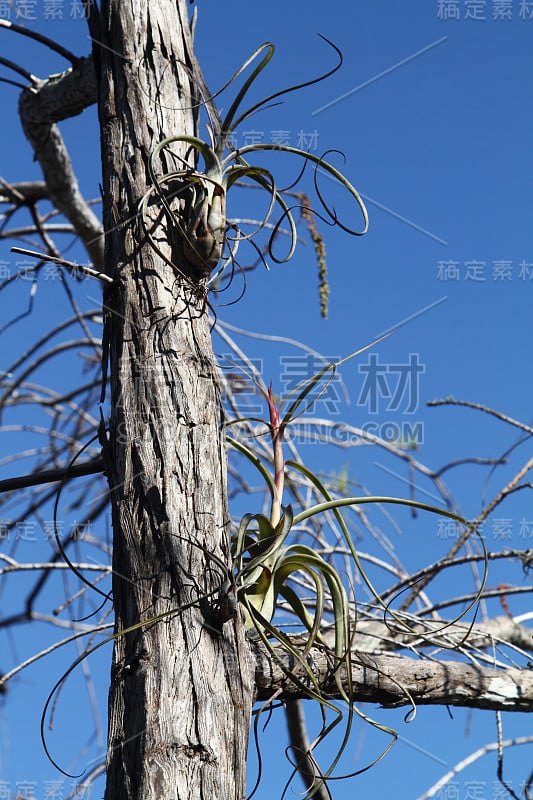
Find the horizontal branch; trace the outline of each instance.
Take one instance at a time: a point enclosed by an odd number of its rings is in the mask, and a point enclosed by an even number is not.
[[[40,200],[49,199],[49,191],[44,181],[23,181],[10,184],[0,178],[0,203],[12,203],[16,205],[22,203],[34,203]]]
[[[411,699],[417,705],[437,705],[460,706],[480,709],[514,711],[533,711],[533,670],[512,668],[504,670],[488,668],[455,661],[422,660],[400,655],[377,653],[372,655],[352,652],[352,695],[355,703],[364,702],[377,703],[384,707],[398,707],[411,705]],[[301,666],[295,666],[294,657],[280,646],[274,646],[275,658],[259,640],[251,640],[255,663],[256,700],[266,701],[278,690],[282,690],[277,699],[291,699],[304,697],[302,690],[286,674],[293,669],[302,681],[307,681],[306,675]],[[342,700],[335,678],[331,674],[331,659],[323,649],[312,648],[306,662],[329,698]],[[346,671],[342,667],[337,678],[347,693],[348,687]]]
[[[102,457],[98,456],[95,458],[79,464],[75,464],[69,467],[46,470],[30,474],[2,480],[0,482],[0,493],[42,484],[63,481],[72,478],[103,472],[103,462]]]

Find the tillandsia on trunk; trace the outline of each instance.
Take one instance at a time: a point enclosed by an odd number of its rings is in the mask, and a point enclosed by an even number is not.
[[[321,771],[312,757],[316,770],[313,784],[305,796],[310,799],[331,777],[347,744],[354,714],[391,737],[381,753],[369,764],[355,773],[363,772],[384,757],[397,738],[397,732],[365,715],[356,705],[351,688],[352,650],[356,629],[355,602],[353,614],[342,576],[335,566],[312,548],[291,539],[305,520],[330,512],[345,542],[360,576],[376,606],[404,632],[439,647],[457,647],[439,636],[441,631],[458,622],[478,601],[486,581],[488,560],[475,599],[451,622],[444,623],[441,629],[421,633],[419,625],[412,629],[409,619],[392,609],[390,601],[386,602],[365,572],[341,509],[369,504],[397,504],[450,518],[478,535],[486,556],[483,540],[473,525],[453,512],[413,500],[396,497],[334,497],[316,474],[301,463],[285,460],[283,450],[284,436],[287,428],[315,397],[310,394],[323,378],[332,378],[337,367],[368,348],[364,348],[335,363],[330,364],[289,392],[281,403],[275,401],[271,384],[268,390],[243,369],[249,381],[255,383],[268,405],[269,419],[266,423],[272,444],[271,463],[264,463],[240,441],[228,437],[228,441],[254,465],[264,479],[271,498],[270,515],[249,513],[244,516],[232,540],[235,591],[251,634],[260,638],[275,659],[280,646],[290,654],[294,667],[286,671],[288,679],[297,685],[303,697],[311,698],[337,716],[332,722],[324,723],[308,754],[342,721],[343,713],[339,706],[331,702],[324,686],[319,684],[313,672],[312,649],[317,646],[327,652],[331,665],[329,679],[333,679],[347,708],[346,727],[340,747],[327,770]],[[286,476],[292,473],[292,477],[304,478],[318,500],[315,504],[296,513],[290,505],[283,506],[283,495]],[[305,632],[298,646],[276,623],[276,613],[280,607],[280,597],[284,602],[284,610],[292,613]],[[404,690],[412,706],[409,717],[414,718],[416,707],[408,692]],[[325,637],[324,628],[331,619],[332,636]],[[301,578],[307,583],[305,598],[301,594]],[[240,420],[227,423],[238,425]]]
[[[188,214],[183,241],[183,252],[189,264],[193,267],[200,278],[207,278],[221,259],[224,245],[226,222],[226,197],[222,187],[214,182],[199,179],[191,182],[192,200],[187,209]]]
[[[155,146],[149,159],[148,171],[151,184],[140,203],[141,219],[147,237],[160,256],[178,273],[185,275],[174,261],[162,252],[155,240],[157,226],[161,220],[160,213],[153,220],[153,206],[164,209],[168,225],[178,233],[194,281],[213,285],[228,266],[237,267],[236,255],[240,241],[252,241],[258,232],[268,227],[271,231],[267,249],[268,256],[277,263],[285,263],[292,257],[297,243],[296,225],[292,209],[284,197],[285,190],[278,189],[274,176],[269,169],[249,163],[248,159],[254,155],[269,152],[287,153],[303,160],[303,167],[309,163],[314,166],[314,184],[324,215],[308,210],[329,224],[338,226],[352,235],[363,235],[368,227],[368,215],[363,202],[354,186],[325,158],[288,145],[261,143],[249,145],[239,149],[232,146],[231,135],[242,122],[281,96],[324,80],[338,70],[342,63],[342,54],[334,44],[322,36],[338,55],[338,62],[333,69],[314,79],[281,90],[254,104],[240,115],[238,111],[249,89],[273,56],[274,46],[270,43],[261,44],[215,96],[203,99],[209,118],[208,130],[209,143],[197,137],[181,135],[170,136]],[[245,233],[236,223],[228,222],[226,215],[227,193],[231,187],[244,182],[266,191],[269,197],[267,212],[251,232]],[[328,207],[318,186],[318,173],[324,174],[342,185],[355,201],[362,215],[363,225],[361,230],[352,229],[340,221],[334,209]],[[244,72],[259,56],[263,56],[242,87],[222,120],[212,101]],[[273,246],[282,224],[288,227],[290,243],[286,256],[278,256],[273,251]],[[188,160],[172,150],[172,145],[188,148],[187,157],[195,160],[192,168]],[[160,172],[160,167],[170,162],[177,163],[177,169]],[[276,222],[270,222],[276,207],[280,214]],[[198,162],[200,156],[204,161],[203,170],[199,169]],[[212,272],[222,260],[222,264],[213,277]],[[262,251],[254,245],[263,259]]]
[[[283,446],[286,429],[316,396],[311,394],[322,379],[333,376],[338,366],[364,351],[366,347],[335,363],[330,363],[312,377],[290,391],[282,402],[276,402],[271,386],[267,389],[246,373],[249,380],[255,382],[267,401],[270,416],[266,423],[272,443],[272,458],[264,462],[241,442],[228,437],[228,441],[254,465],[264,480],[271,498],[270,516],[249,512],[242,519],[232,541],[232,573],[228,574],[226,565],[213,554],[205,551],[206,557],[220,572],[220,585],[206,594],[200,591],[186,604],[166,611],[111,635],[79,656],[55,684],[44,706],[41,722],[41,736],[48,758],[63,774],[74,777],[60,767],[49,752],[45,736],[45,721],[53,698],[66,679],[82,661],[107,643],[136,630],[175,615],[205,600],[211,600],[219,612],[220,625],[233,617],[239,607],[243,612],[251,635],[259,638],[277,662],[280,648],[290,655],[292,667],[284,668],[288,680],[295,684],[301,697],[317,700],[324,713],[323,727],[311,745],[309,753],[346,718],[341,743],[327,769],[323,771],[317,766],[313,785],[305,795],[308,800],[332,778],[347,777],[333,774],[348,743],[354,714],[391,737],[379,756],[352,775],[367,770],[385,755],[397,739],[396,731],[370,718],[356,705],[351,685],[353,643],[356,630],[356,613],[350,613],[350,603],[341,572],[313,548],[291,539],[305,520],[330,512],[374,604],[407,635],[438,647],[455,649],[462,644],[439,635],[453,626],[475,606],[485,586],[488,560],[483,540],[473,525],[453,512],[410,499],[395,497],[334,497],[317,475],[301,463],[285,460]],[[352,539],[341,509],[373,503],[402,505],[448,518],[478,535],[485,555],[485,568],[475,596],[455,618],[442,624],[440,629],[432,627],[425,634],[420,628],[420,618],[412,628],[410,618],[391,608],[392,600],[385,601],[366,573]],[[288,474],[304,477],[318,502],[296,512],[290,505],[282,505],[285,482]],[[285,634],[275,620],[281,599],[305,632],[299,639]],[[327,654],[330,667],[325,683],[319,683],[313,668],[313,648],[319,648]],[[346,712],[330,699],[327,684],[335,681],[338,695],[346,706]],[[414,717],[415,705],[407,690],[403,690],[412,707],[410,718]],[[299,581],[303,577],[307,584],[306,595],[302,596]],[[331,637],[323,631],[330,620]],[[326,722],[326,712],[335,716]],[[60,489],[56,499],[56,508],[59,502]],[[227,424],[239,424],[239,419]]]

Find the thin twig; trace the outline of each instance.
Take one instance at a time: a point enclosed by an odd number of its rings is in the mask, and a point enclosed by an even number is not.
[[[440,400],[428,401],[426,406],[433,407],[447,405],[462,406],[478,410],[493,416],[500,420],[505,422],[526,432],[533,435],[533,428],[504,414],[482,404],[470,401],[457,400],[453,398],[448,398]]]
[[[504,748],[533,743],[533,736],[525,736],[498,742],[494,742],[486,745],[472,753],[457,764],[428,790],[424,794],[419,796],[416,800],[428,800],[433,797],[448,783],[458,774],[473,763],[490,752],[497,751],[500,747]]]
[[[24,27],[20,26],[5,19],[0,19],[0,27],[6,28],[14,32],[33,39],[43,45],[62,56],[67,60],[75,67],[79,63],[80,58],[58,43],[42,34]]]
[[[11,251],[36,258],[40,261],[49,261],[61,266],[63,266],[75,273],[80,272],[101,281],[109,284],[113,284],[113,279],[104,273],[89,267],[65,260],[65,259],[44,253],[41,253],[16,246],[12,246]]]

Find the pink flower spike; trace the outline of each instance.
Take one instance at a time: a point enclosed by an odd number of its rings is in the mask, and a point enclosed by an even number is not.
[[[267,398],[268,402],[270,421],[272,428],[272,433],[273,435],[277,433],[279,427],[280,421],[279,411],[273,398],[272,383],[270,381]]]

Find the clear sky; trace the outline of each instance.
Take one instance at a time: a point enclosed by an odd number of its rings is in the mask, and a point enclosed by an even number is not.
[[[261,42],[274,42],[277,54],[257,82],[251,101],[329,70],[336,56],[316,34],[324,34],[343,51],[344,65],[331,79],[283,98],[285,102],[247,120],[235,134],[237,145],[282,140],[318,155],[332,149],[331,162],[343,170],[367,202],[371,225],[366,237],[354,237],[316,221],[326,241],[331,296],[327,322],[319,314],[316,265],[311,246],[300,246],[291,264],[274,264],[247,274],[247,294],[233,306],[216,308],[220,320],[255,332],[297,339],[329,358],[338,358],[365,345],[406,319],[400,331],[343,367],[342,378],[351,402],[347,405],[339,382],[316,410],[385,436],[416,433],[420,460],[436,469],[456,457],[498,457],[517,440],[517,430],[466,408],[427,408],[426,401],[451,396],[484,404],[525,422],[531,422],[531,343],[533,284],[533,146],[533,2],[482,0],[371,0],[248,3],[237,0],[209,4],[198,0],[197,55],[214,92]],[[335,799],[387,794],[401,800],[417,798],[454,764],[497,736],[493,714],[421,709],[415,721],[406,726],[402,712],[364,711],[398,728],[403,738],[384,761],[364,776],[334,786]],[[58,655],[23,674],[0,707],[0,777],[15,791],[16,781],[34,782],[37,800],[45,799],[46,782],[60,779],[42,755],[38,731],[40,707],[62,668]],[[332,472],[346,465],[351,478],[378,494],[407,494],[405,470],[366,447],[348,450],[309,448],[310,466]],[[26,10],[27,24],[82,54],[90,52],[85,27],[70,0],[23,2],[0,3],[0,17]],[[533,547],[533,513],[528,494],[522,492],[487,521],[484,532],[489,549]],[[15,116],[17,89],[3,84],[3,152],[0,173],[8,182],[40,176]],[[84,195],[98,197],[99,165],[95,109],[63,126]],[[410,570],[437,559],[451,545],[433,519],[408,519],[401,535],[393,534],[395,552]],[[298,368],[303,379],[310,368],[288,345],[238,339],[258,361],[264,378],[282,395]],[[74,711],[73,698],[84,691],[81,679],[63,695],[52,740],[55,754],[78,752],[89,737],[90,717]],[[495,800],[499,797],[494,753],[460,774],[442,800]],[[0,29],[0,52],[43,78],[68,66],[37,44]],[[2,343],[2,368],[44,327],[58,289],[52,280],[39,286],[31,325],[19,324]],[[280,748],[284,736],[281,716],[262,735],[266,772],[256,800],[279,797],[287,771]],[[465,515],[475,516],[482,506],[487,471],[479,466],[453,471],[446,476]],[[29,628],[16,643],[1,632],[0,671],[49,640]],[[378,737],[357,723],[346,763],[353,770],[377,754]],[[319,184],[348,228],[361,225],[356,207],[326,179]],[[532,769],[531,747],[509,752],[506,770],[515,791]],[[527,458],[527,441],[506,466],[490,477],[485,499],[490,499]],[[96,693],[104,717],[110,649],[94,657]],[[531,733],[526,717],[504,715],[505,738]],[[280,158],[280,186],[298,174],[298,165]],[[246,202],[229,200],[228,216],[243,218],[250,212]],[[0,265],[9,270],[17,266],[7,244],[0,243]],[[1,599],[3,616],[20,606],[3,592]],[[22,283],[12,295],[22,311],[28,291]],[[510,600],[515,615],[528,611],[528,600]],[[308,169],[301,186],[312,196],[312,172]],[[13,314],[1,296],[2,320]],[[228,348],[215,337],[215,349],[223,356]],[[495,586],[503,577],[495,571],[488,583]],[[219,98],[227,108],[232,88]],[[364,380],[370,373],[381,376],[371,385]],[[78,247],[66,257],[84,259]],[[519,565],[509,579],[521,581]],[[99,749],[89,743],[87,760]],[[94,305],[97,288],[84,304]]]

